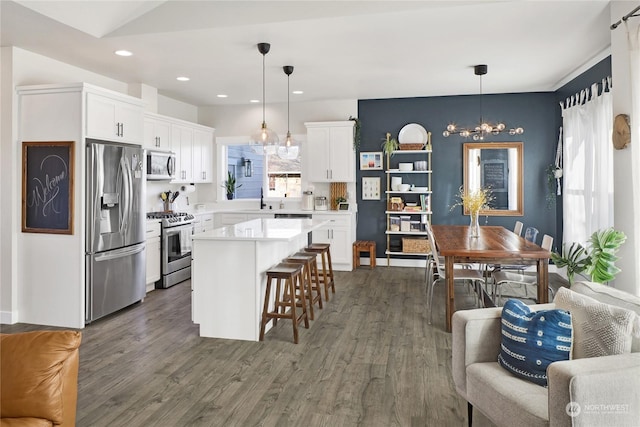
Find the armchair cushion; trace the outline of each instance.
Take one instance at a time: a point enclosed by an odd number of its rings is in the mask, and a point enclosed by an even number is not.
[[[23,421],[19,418],[46,420],[56,425],[71,426],[75,424],[75,415],[77,394],[78,350],[81,340],[81,333],[76,331],[40,331],[14,334],[0,334],[0,357],[2,376],[0,384],[0,415],[3,425],[20,425]]]
[[[571,351],[572,335],[571,315],[567,311],[557,309],[532,312],[529,307],[519,300],[511,299],[505,303],[502,312],[502,337],[501,350],[498,356],[498,363],[508,371],[521,378],[542,386],[547,386],[547,368],[551,363],[562,360],[569,360]]]
[[[573,317],[575,334],[574,359],[629,353],[631,351],[632,333],[634,329],[638,331],[640,323],[640,319],[636,313],[630,310],[601,302],[565,288],[560,288],[554,300],[558,307],[569,311]]]

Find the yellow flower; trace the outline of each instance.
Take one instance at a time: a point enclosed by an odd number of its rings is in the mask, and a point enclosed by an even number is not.
[[[488,209],[490,202],[494,200],[492,193],[490,188],[480,188],[478,189],[465,191],[463,187],[459,187],[459,192],[456,196],[457,200],[455,204],[451,206],[451,210],[458,206],[462,206],[466,212],[478,212],[484,209]]]

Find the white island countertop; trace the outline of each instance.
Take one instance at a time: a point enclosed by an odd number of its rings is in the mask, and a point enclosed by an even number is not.
[[[193,234],[192,240],[216,240],[239,241],[290,241],[304,234],[304,235],[327,224],[327,221],[321,220],[290,218],[282,219],[263,218],[251,220],[237,224],[223,227],[201,233]]]

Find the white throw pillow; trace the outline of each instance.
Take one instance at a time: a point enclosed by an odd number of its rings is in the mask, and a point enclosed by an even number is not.
[[[636,313],[630,310],[600,302],[594,299],[565,288],[560,288],[555,297],[554,302],[557,308],[569,311],[573,319],[574,337],[573,359],[578,359],[627,353],[631,351],[632,334],[637,334],[640,329],[640,319]]]

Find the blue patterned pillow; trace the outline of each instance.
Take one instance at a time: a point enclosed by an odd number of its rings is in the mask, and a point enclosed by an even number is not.
[[[547,386],[547,366],[553,362],[570,359],[572,344],[572,323],[570,313],[564,310],[555,309],[532,312],[528,306],[519,300],[509,299],[505,304],[502,311],[501,328],[502,337],[501,350],[498,359],[499,364],[513,374],[542,386]]]

